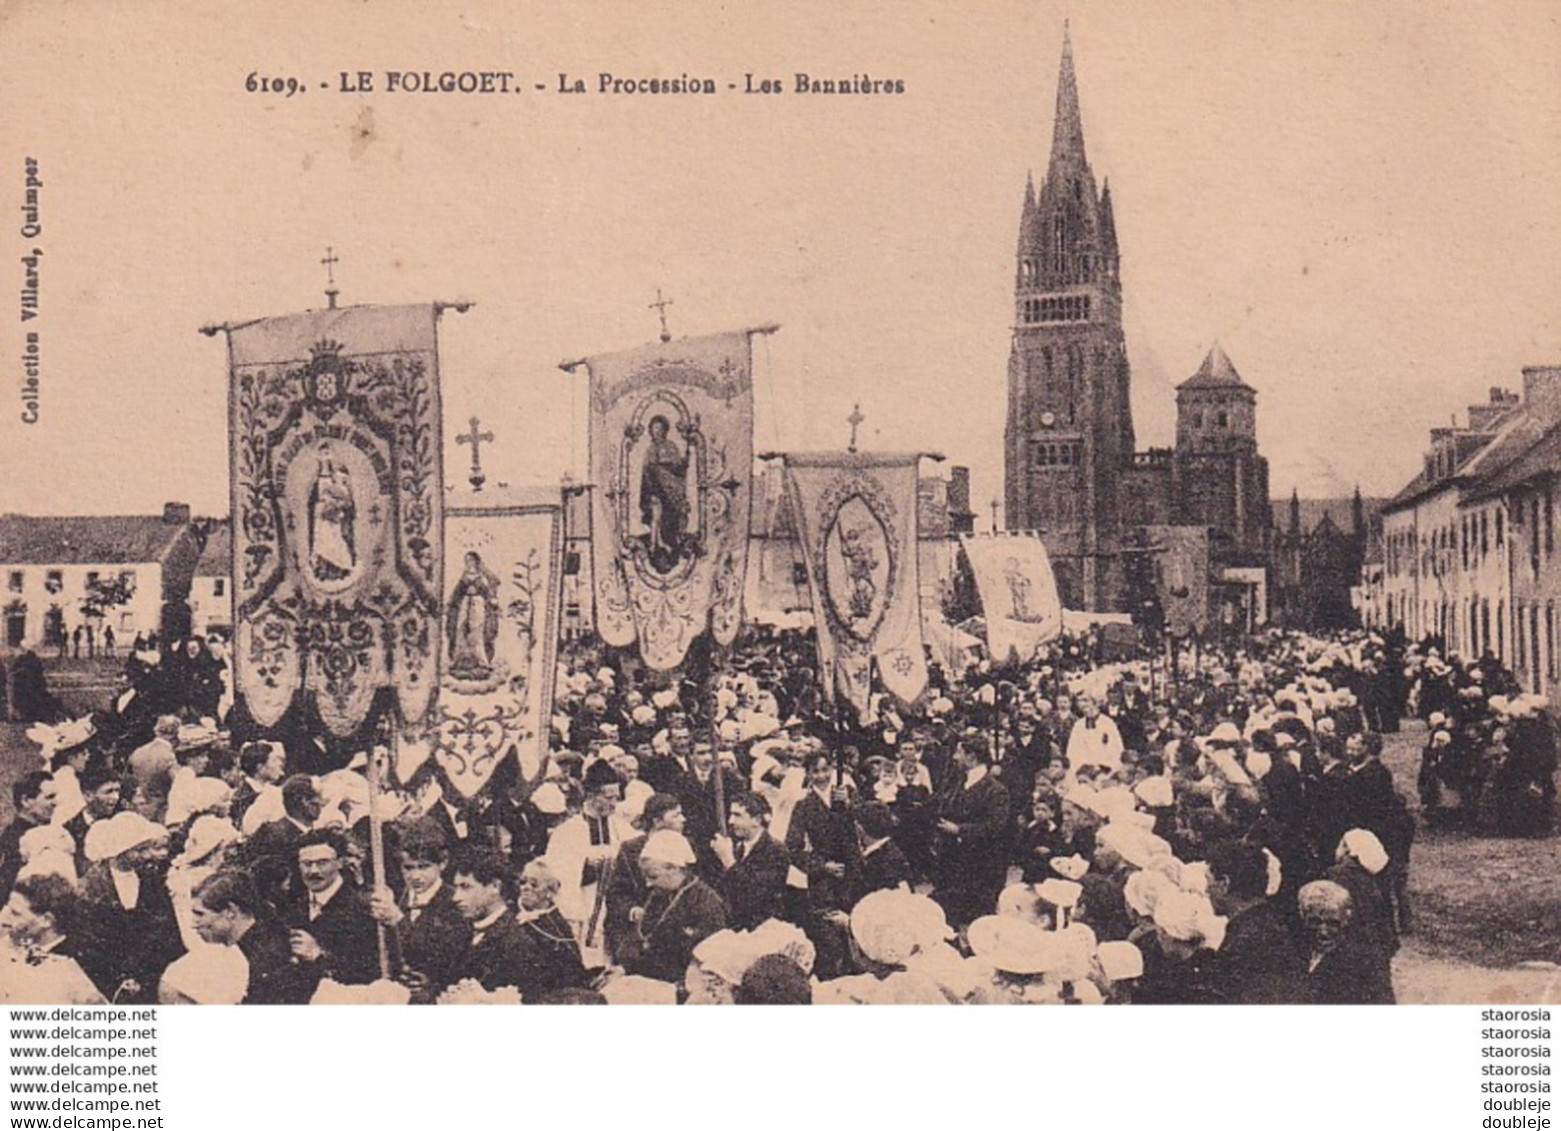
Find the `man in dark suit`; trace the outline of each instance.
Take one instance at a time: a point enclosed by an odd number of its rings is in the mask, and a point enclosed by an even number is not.
[[[236,869],[213,873],[195,889],[192,913],[194,931],[208,944],[237,946],[249,964],[249,981],[241,1004],[307,1004],[312,988],[305,972],[293,959],[287,930],[280,922],[266,917],[266,909],[249,874]]]
[[[804,761],[809,791],[795,806],[787,830],[786,845],[792,864],[807,877],[806,910],[802,923],[817,951],[817,971],[822,979],[835,977],[846,971],[849,954],[847,915],[853,904],[852,889],[860,860],[856,828],[850,805],[850,794],[839,776],[835,761],[827,751],[817,750]]]
[[[1268,884],[1267,858],[1261,848],[1241,841],[1216,845],[1208,854],[1209,894],[1216,911],[1229,918],[1225,940],[1213,956],[1209,982],[1218,1000],[1232,1005],[1297,1004],[1306,1001],[1306,962],[1279,907],[1266,895]]]
[[[742,792],[744,787],[736,774],[726,767],[720,766],[713,750],[707,742],[694,745],[689,755],[689,771],[677,778],[672,791],[679,797],[686,824],[686,834],[698,857],[701,873],[708,880],[714,881],[723,872],[710,842],[721,830],[717,801],[717,774],[720,774],[720,787],[723,804]]]
[[[646,903],[630,912],[635,927],[620,960],[627,972],[671,983],[681,983],[696,945],[728,925],[724,905],[719,895],[695,874],[696,854],[683,836],[664,829],[650,836],[639,856],[648,891]]]
[[[239,859],[254,878],[262,895],[280,914],[301,898],[296,852],[303,837],[311,830],[324,805],[310,776],[299,774],[288,778],[282,785],[283,817],[263,825],[242,845]]]
[[[638,860],[649,835],[664,829],[682,834],[686,825],[680,799],[674,794],[658,792],[647,798],[637,824],[646,834],[627,841],[622,845],[608,881],[604,919],[604,934],[608,955],[617,963],[633,927],[629,914],[633,908],[644,906],[649,893]]]
[[[451,982],[456,969],[470,945],[471,927],[454,903],[450,886],[443,876],[450,859],[444,831],[437,821],[424,817],[406,824],[400,832],[398,857],[405,888],[399,897],[387,889],[376,890],[370,900],[371,913],[390,933],[392,966],[401,972],[401,980],[411,988],[414,1002],[428,1003]]]
[[[726,904],[730,926],[739,930],[750,930],[768,919],[781,916],[786,880],[790,867],[790,858],[786,848],[772,838],[767,830],[771,808],[762,796],[754,793],[742,793],[731,799],[728,822],[730,836],[714,837],[713,848],[724,869],[718,889]]]
[[[233,792],[229,813],[229,818],[235,827],[242,827],[244,815],[266,788],[282,781],[285,773],[286,754],[280,745],[267,742],[251,742],[240,748],[239,763],[242,779]]]
[[[1008,791],[990,772],[990,751],[985,734],[969,733],[958,740],[953,761],[958,775],[939,799],[937,879],[935,897],[944,908],[952,924],[960,927],[983,915],[992,913],[1006,878],[1010,808]]]
[[[509,877],[502,855],[491,850],[472,846],[458,853],[451,869],[452,899],[471,929],[470,945],[453,972],[451,985],[466,980],[473,980],[490,992],[506,987],[520,988],[531,977],[537,958],[514,915],[506,893]]]
[[[1306,884],[1298,895],[1301,917],[1311,943],[1308,964],[1306,1004],[1392,1004],[1396,1001],[1392,983],[1390,954],[1375,941],[1355,927],[1350,893],[1338,884],[1324,880]]]
[[[862,846],[861,863],[856,873],[852,891],[853,903],[871,892],[912,885],[913,872],[907,856],[894,839],[897,829],[896,817],[890,806],[874,800],[857,808],[855,816]]]
[[[88,829],[96,822],[111,817],[120,807],[122,796],[122,781],[112,767],[105,761],[89,765],[79,777],[84,803],[83,809],[67,821],[63,826],[76,842],[75,857],[78,876],[86,872],[85,841]]]
[[[296,844],[296,863],[304,889],[287,914],[291,951],[310,978],[311,992],[326,977],[343,984],[368,984],[380,976],[377,927],[362,893],[348,885],[342,868],[348,852],[343,836],[333,830],[316,830],[303,835]]]

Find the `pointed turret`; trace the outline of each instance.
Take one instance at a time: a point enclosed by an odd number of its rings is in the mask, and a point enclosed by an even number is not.
[[[1114,218],[1114,214],[1109,177],[1103,181],[1100,208],[1101,240],[1103,253],[1107,258],[1108,263],[1114,263],[1119,255]]]
[[[1289,534],[1293,537],[1297,537],[1300,533],[1300,506],[1297,487],[1292,489],[1292,497],[1289,504]]]

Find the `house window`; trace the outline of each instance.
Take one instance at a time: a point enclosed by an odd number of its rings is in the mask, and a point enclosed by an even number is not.
[[[99,571],[88,571],[86,575],[86,585],[88,589],[93,589],[100,583],[100,575]]]
[[[1226,428],[1228,425],[1228,414],[1222,411],[1217,414],[1217,425],[1221,428]]]
[[[214,596],[219,597],[223,597],[225,593],[226,578],[219,577],[213,579],[213,586],[212,591]]]
[[[1498,553],[1504,545],[1504,512],[1498,508],[1495,513],[1495,523],[1494,540]]]
[[[21,593],[24,588],[24,571],[18,570],[11,570],[8,576],[8,590],[13,593]]]
[[[48,570],[46,574],[45,587],[48,592],[53,593],[58,593],[62,591],[63,587],[63,570]]]
[[[131,570],[121,571],[120,578],[121,584],[128,590],[133,591],[136,585],[137,576],[135,571]]]

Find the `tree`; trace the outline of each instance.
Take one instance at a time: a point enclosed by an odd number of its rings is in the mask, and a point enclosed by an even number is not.
[[[89,579],[86,588],[86,593],[80,603],[81,613],[88,618],[101,618],[106,616],[110,610],[129,603],[135,595],[135,582],[125,575],[100,576]]]

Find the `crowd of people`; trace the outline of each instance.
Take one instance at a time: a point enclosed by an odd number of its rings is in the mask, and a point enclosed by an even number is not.
[[[242,733],[223,653],[195,642],[131,654],[124,684],[94,716],[33,728],[45,763],[14,783],[15,820],[0,836],[0,995],[19,1002],[798,1003],[1386,1003],[1395,1000],[1390,961],[1412,922],[1406,880],[1417,825],[1381,757],[1383,738],[1407,711],[1429,720],[1428,743],[1417,786],[1428,818],[1509,835],[1547,833],[1553,821],[1555,743],[1542,701],[1520,694],[1500,667],[1361,632],[1325,638],[1275,631],[1168,666],[1162,659],[1105,663],[1085,639],[1063,638],[1023,663],[941,671],[915,705],[876,698],[867,722],[848,723],[821,703],[807,635],[757,629],[720,663],[701,653],[671,682],[590,640],[564,647],[549,757],[527,771],[512,757],[475,800],[444,789],[434,766],[370,799],[370,780],[391,778],[384,744],[371,733],[324,768],[320,751]]]

